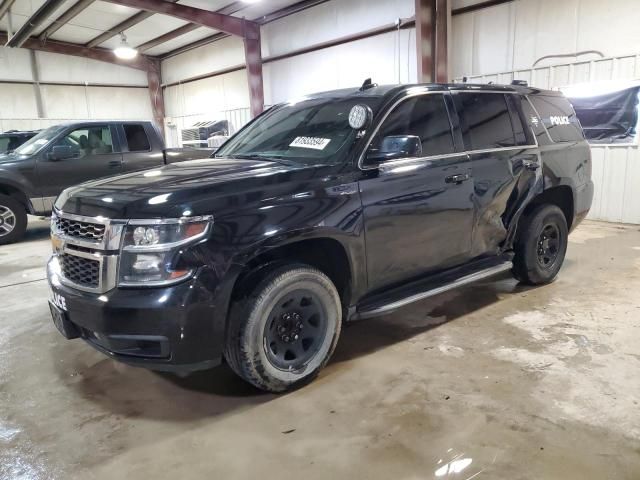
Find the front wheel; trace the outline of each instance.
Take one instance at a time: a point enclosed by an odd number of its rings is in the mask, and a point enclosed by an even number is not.
[[[24,206],[14,198],[8,195],[0,194],[0,245],[13,243],[22,238],[26,230],[27,224],[27,215]]]
[[[256,286],[247,298],[234,303],[232,307],[225,347],[225,357],[230,366],[239,376],[260,389],[272,392],[282,392],[312,380],[327,363],[336,346],[341,329],[342,311],[340,298],[334,285],[325,274],[314,268],[304,265],[291,265],[274,269]]]
[[[562,211],[556,205],[541,205],[535,209],[528,215],[522,219],[521,229],[516,242],[513,273],[518,280],[529,285],[539,285],[550,283],[557,275],[564,261],[568,242],[568,231],[566,219]]]

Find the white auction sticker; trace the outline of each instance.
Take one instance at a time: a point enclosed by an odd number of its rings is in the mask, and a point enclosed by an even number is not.
[[[316,137],[298,137],[288,146],[292,147],[305,148],[317,150],[324,150],[329,143],[330,143],[331,139],[320,138]]]

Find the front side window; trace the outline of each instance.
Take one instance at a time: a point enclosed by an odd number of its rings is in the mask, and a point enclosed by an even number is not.
[[[349,126],[349,113],[356,104],[364,104],[370,107],[374,113],[379,107],[380,99],[376,97],[362,97],[342,99],[326,98],[307,100],[275,107],[268,111],[254,122],[233,137],[216,153],[216,157],[281,160],[287,162],[304,165],[321,164],[335,164],[343,162],[355,144],[359,133]]]
[[[418,137],[421,148],[420,156],[434,156],[454,153],[454,147],[451,126],[443,94],[427,94],[406,99],[392,111],[386,119],[373,140],[369,149],[369,155],[385,150],[385,145],[389,143],[389,139],[411,137]]]
[[[63,137],[56,142],[55,146],[71,146],[80,158],[90,155],[97,155],[113,153],[114,150],[110,127],[106,126],[91,126],[77,129]]]
[[[465,145],[468,150],[481,150],[517,146],[514,129],[505,96],[501,93],[460,92],[454,95],[455,104],[461,123]]]

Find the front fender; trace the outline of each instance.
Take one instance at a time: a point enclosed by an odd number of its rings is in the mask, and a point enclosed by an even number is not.
[[[7,190],[11,192],[19,191],[22,197],[18,199],[25,205],[25,207],[29,212],[34,213],[33,206],[30,199],[33,198],[38,197],[35,187],[24,175],[12,168],[13,164],[0,165],[0,191],[3,191],[3,187],[8,187]]]

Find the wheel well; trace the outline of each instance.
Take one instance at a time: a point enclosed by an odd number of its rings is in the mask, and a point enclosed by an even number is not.
[[[552,204],[558,206],[564,214],[567,224],[568,229],[570,230],[574,217],[574,206],[573,193],[571,188],[567,186],[557,186],[546,190],[542,193],[534,198],[525,210],[524,215],[528,215],[531,211],[540,205],[545,204]]]
[[[240,298],[252,290],[268,271],[275,267],[288,263],[303,263],[315,267],[329,277],[336,287],[341,299],[343,306],[348,307],[351,293],[351,270],[349,260],[346,251],[340,242],[328,238],[304,240],[272,249],[256,257],[249,262],[236,281],[232,295],[234,299]]]
[[[0,187],[0,194],[4,194],[10,196],[20,202],[25,208],[30,213],[30,204],[28,199],[26,195],[22,191],[15,187],[6,184],[2,184]]]

